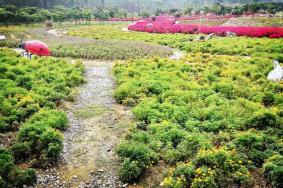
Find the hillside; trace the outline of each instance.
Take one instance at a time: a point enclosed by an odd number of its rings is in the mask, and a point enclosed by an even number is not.
[[[124,9],[130,11],[134,11],[139,12],[147,10],[154,10],[158,8],[160,9],[179,8],[190,7],[197,8],[206,6],[210,6],[216,3],[220,3],[232,5],[233,4],[238,4],[255,2],[252,0],[173,0],[175,1],[167,0],[146,0],[148,1],[140,0],[28,0],[24,1],[20,0],[0,0],[0,4],[12,4],[18,6],[35,6],[45,8],[50,8],[57,5],[62,5],[70,7],[76,6],[83,7],[91,7],[91,8],[99,6],[114,7]],[[258,2],[269,2],[269,0],[258,0]],[[283,0],[273,0],[273,2],[283,2]]]

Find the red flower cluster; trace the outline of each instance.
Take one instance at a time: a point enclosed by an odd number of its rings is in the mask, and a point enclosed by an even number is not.
[[[254,27],[244,26],[240,27],[224,26],[205,26],[201,25],[181,24],[176,24],[174,19],[169,18],[165,19],[164,17],[159,17],[154,19],[150,19],[140,20],[129,25],[128,28],[130,30],[142,32],[157,33],[177,33],[194,34],[198,34],[200,33],[205,34],[209,34],[213,33],[220,36],[225,36],[229,32],[233,32],[238,36],[257,37],[261,37],[278,38],[283,37],[283,28],[261,27]]]

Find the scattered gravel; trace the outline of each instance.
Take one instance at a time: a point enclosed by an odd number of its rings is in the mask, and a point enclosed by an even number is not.
[[[76,102],[70,105],[67,111],[69,120],[70,127],[64,134],[64,149],[59,163],[46,170],[39,170],[37,187],[82,187],[80,188],[95,187],[104,188],[127,187],[117,178],[117,171],[119,162],[115,153],[115,148],[119,140],[126,131],[128,126],[132,120],[132,116],[128,108],[116,104],[112,96],[115,86],[115,82],[111,73],[113,62],[84,61],[86,70],[85,75],[87,83],[80,87],[78,96]],[[108,109],[104,114],[85,119],[81,119],[73,115],[75,110],[87,108],[92,105],[96,105]]]

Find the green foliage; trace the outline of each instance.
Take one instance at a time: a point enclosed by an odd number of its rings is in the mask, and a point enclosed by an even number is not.
[[[248,123],[248,127],[253,128],[259,129],[260,130],[270,128],[275,128],[279,126],[278,118],[275,114],[268,112],[259,112],[252,117]]]
[[[271,182],[273,186],[274,187],[278,187],[278,188],[283,186],[283,156],[281,155],[275,155],[267,159],[268,160],[263,164],[264,174],[268,177]]]
[[[124,160],[123,164],[120,170],[119,171],[119,175],[122,180],[128,182],[134,182],[138,180],[138,179],[143,173],[147,168],[158,161],[158,158],[155,152],[150,149],[147,145],[137,142],[124,142],[119,145],[117,149],[117,153],[120,158]]]
[[[53,128],[57,127],[50,123],[50,120],[46,119],[40,119],[40,121],[36,121],[34,120],[23,125],[18,134],[17,142],[13,145],[11,149],[17,161],[24,160],[32,157],[37,159],[48,160],[44,162],[46,162],[50,159],[55,160],[58,158],[62,150],[62,145],[63,135],[57,130]],[[55,119],[60,120],[60,116],[50,117]],[[36,113],[35,116],[36,118],[41,116],[40,111],[38,116]]]
[[[1,62],[0,83],[1,86],[0,91],[0,132],[4,132],[18,129],[20,124],[25,121],[42,108],[44,107],[53,108],[70,94],[74,88],[84,81],[82,76],[83,70],[81,63],[70,64],[64,61],[51,58],[46,59],[42,58],[35,58],[31,60],[19,57],[16,53],[6,49],[0,49],[0,64]],[[62,130],[66,129],[67,120],[66,115],[58,111],[44,110],[31,119],[32,123],[36,121],[40,121],[41,118],[48,115],[48,119],[44,122],[55,128]],[[52,117],[54,114],[58,114],[56,116]],[[56,117],[59,119],[54,119]]]
[[[120,170],[119,171],[119,175],[122,181],[126,182],[130,182],[132,183],[138,180],[140,177],[142,173],[143,169],[143,167],[141,167],[139,162],[137,161],[132,161],[129,159],[125,159]]]
[[[218,148],[220,149],[205,150],[201,150],[196,156],[195,161],[187,163],[182,163],[178,164],[176,168],[169,170],[167,176],[161,184],[165,187],[225,187],[233,185],[236,186],[250,186],[251,176],[247,168],[243,166],[243,162],[239,158],[236,152],[227,150],[224,148]]]
[[[60,131],[66,130],[68,121],[67,117],[64,111],[56,110],[42,109],[37,113],[32,116],[28,121],[28,123],[33,124],[37,124],[51,127],[55,129],[62,130]]]
[[[42,22],[53,19],[56,22],[58,22],[76,20],[83,19],[87,22],[91,20],[92,18],[92,10],[87,8],[66,8],[62,6],[56,6],[54,7],[50,10],[34,7],[17,7],[13,5],[0,5],[0,24],[6,24],[27,23],[31,23]]]
[[[3,187],[21,187],[24,185],[29,186],[33,185],[36,181],[36,175],[34,170],[33,169],[29,169],[23,170],[15,166],[14,161],[14,160],[11,154],[5,150],[1,148],[0,149],[0,186]]]
[[[73,89],[84,81],[82,75],[84,70],[82,64],[78,62],[71,64],[63,60],[59,60],[54,58],[40,58],[36,57],[30,60],[25,58],[20,57],[13,51],[6,49],[0,49],[0,127],[0,132],[13,131],[19,130],[15,143],[9,148],[13,155],[12,164],[14,159],[17,162],[24,162],[30,159],[37,165],[44,166],[46,163],[53,162],[58,158],[62,150],[62,143],[63,137],[61,131],[66,130],[68,122],[66,113],[60,110],[55,110],[55,107],[71,93]],[[0,183],[5,187],[22,187],[22,185],[31,185],[35,180],[35,171],[15,169],[12,166],[7,175],[1,175],[1,179]],[[9,165],[11,162],[5,160],[2,165]]]
[[[133,128],[127,137],[127,142],[144,145],[155,152],[159,159],[167,164],[177,166],[170,170],[163,182],[163,187],[217,187],[242,186],[252,186],[254,175],[254,169],[259,170],[267,159],[282,152],[281,126],[282,122],[282,82],[273,83],[267,80],[266,76],[272,69],[271,60],[278,55],[281,48],[280,39],[245,39],[240,37],[223,39],[217,38],[201,43],[192,41],[188,43],[181,40],[181,36],[175,35],[176,40],[169,45],[191,52],[182,59],[177,61],[157,58],[141,60],[130,60],[126,62],[116,64],[114,70],[118,85],[114,97],[120,103],[133,106],[133,113],[138,121],[137,126]],[[133,33],[110,37],[117,38],[127,37],[133,40],[145,40],[145,34]],[[147,37],[152,37],[152,42],[159,43],[170,40],[171,35],[166,39],[154,34]],[[137,169],[127,160],[125,168]],[[129,150],[127,156],[135,155],[135,151]],[[102,38],[108,36],[100,34],[93,34]],[[129,159],[119,156],[123,161]],[[145,173],[144,169],[138,177]],[[130,181],[126,177],[123,181]],[[264,53],[267,49],[270,53]],[[249,53],[249,58],[245,57]]]

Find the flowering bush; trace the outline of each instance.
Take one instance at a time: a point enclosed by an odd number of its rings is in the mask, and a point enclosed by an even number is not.
[[[138,21],[131,24],[127,27],[130,30],[142,32],[157,33],[174,33],[197,34],[201,33],[204,34],[210,34],[212,33],[221,36],[225,36],[227,32],[233,32],[238,36],[257,37],[261,37],[278,38],[283,37],[283,28],[265,27],[261,27],[239,26],[206,26],[194,24],[179,24],[175,23],[175,20],[168,17],[166,20],[163,16],[162,18],[148,19]]]
[[[169,169],[167,176],[161,184],[162,187],[190,187],[194,188],[209,187],[225,187],[230,185],[239,186],[248,186],[251,180],[251,176],[247,168],[243,165],[243,161],[240,160],[239,157],[235,151],[229,151],[224,148],[218,148],[220,149],[202,150],[200,151],[193,162],[186,162],[180,163],[173,169]]]

